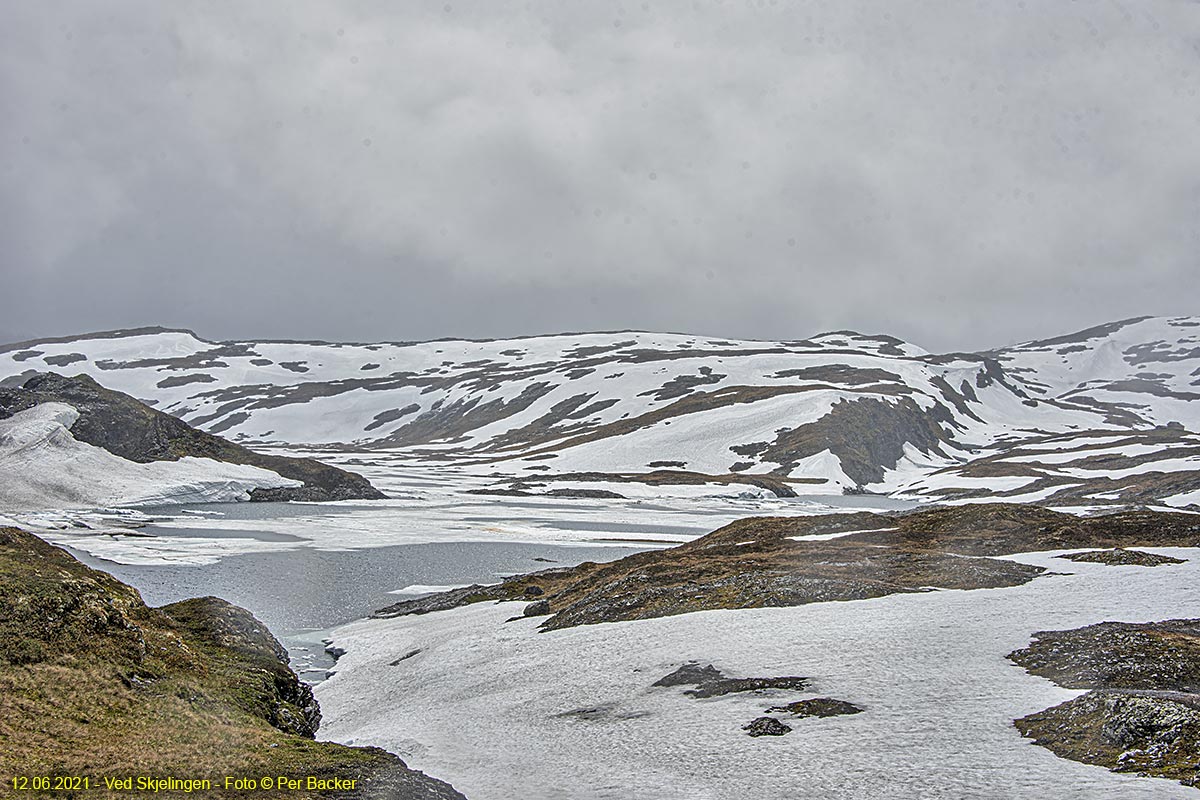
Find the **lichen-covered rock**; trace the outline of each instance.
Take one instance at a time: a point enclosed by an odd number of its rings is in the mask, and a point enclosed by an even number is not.
[[[861,713],[863,709],[850,702],[829,698],[813,698],[769,708],[768,713],[787,713],[799,717],[817,717],[821,718]]]
[[[1200,785],[1200,620],[1171,620],[1154,623],[1103,623],[1074,630],[1037,633],[1030,647],[1011,653],[1009,659],[1066,687],[1091,690],[1075,699],[1014,721],[1021,733],[1062,757],[1119,770],[1175,779],[1189,785]]]
[[[781,736],[791,732],[792,728],[774,717],[762,716],[743,726],[743,730],[747,732],[749,736],[755,737],[766,736]]]
[[[1103,704],[1104,721],[1100,734],[1107,741],[1126,749],[1152,749],[1158,746],[1173,746],[1189,731],[1194,739],[1200,730],[1200,713],[1196,707],[1200,702],[1200,698],[1193,696],[1185,701],[1169,696],[1153,696],[1128,693],[1096,693]]]
[[[1111,566],[1132,566],[1155,567],[1165,565],[1185,563],[1186,560],[1137,550],[1121,548],[1114,548],[1109,550],[1091,551],[1061,555],[1057,557],[1077,562],[1099,563]]]

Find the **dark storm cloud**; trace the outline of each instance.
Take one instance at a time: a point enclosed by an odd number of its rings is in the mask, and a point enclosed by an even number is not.
[[[746,337],[797,337],[833,327],[892,332],[934,349],[982,347],[1138,314],[1200,312],[1200,147],[1200,7],[1193,3],[721,2],[642,3],[41,3],[13,4],[0,31],[0,242],[0,339],[146,324],[186,325],[209,337],[401,339],[620,328],[667,329]]]

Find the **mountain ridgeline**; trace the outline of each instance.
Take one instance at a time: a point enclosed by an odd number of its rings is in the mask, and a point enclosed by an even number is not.
[[[1144,318],[1111,323],[1069,335],[984,352],[933,354],[893,337],[840,331],[798,340],[766,342],[654,333],[569,334],[493,341],[450,340],[419,343],[208,342],[187,331],[142,328],[0,347],[0,376],[13,385],[48,370],[85,374],[200,429],[244,444],[301,446],[329,454],[372,454],[430,463],[476,464],[509,478],[509,489],[611,479],[625,481],[672,470],[686,483],[710,476],[737,476],[799,492],[826,493],[869,491],[928,500],[998,499],[1080,506],[1159,503],[1184,508],[1200,501],[1200,352],[1200,317]]]

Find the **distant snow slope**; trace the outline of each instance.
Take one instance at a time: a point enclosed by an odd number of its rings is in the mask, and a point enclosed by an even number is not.
[[[269,470],[192,457],[173,462],[135,463],[73,438],[69,429],[79,415],[70,405],[47,402],[0,421],[0,509],[23,510],[74,507],[144,506],[183,503],[247,500],[251,489],[300,485]]]
[[[205,341],[188,332],[151,328],[0,347],[0,378],[47,370],[89,374],[102,384],[133,395],[204,430],[246,443],[345,451],[416,460],[485,465],[486,470],[543,481],[596,478],[577,473],[636,473],[669,468],[709,474],[770,474],[794,481],[797,491],[823,493],[859,488],[914,497],[969,501],[990,492],[1024,500],[1089,505],[1123,502],[1193,502],[1200,485],[1200,378],[1200,317],[1130,319],[1070,335],[987,352],[936,355],[891,337],[842,332],[793,341],[767,342],[655,333],[571,334],[493,341],[357,344]]]

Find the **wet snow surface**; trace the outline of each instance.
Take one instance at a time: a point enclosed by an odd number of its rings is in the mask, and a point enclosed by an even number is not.
[[[645,492],[642,498],[622,500],[545,499],[466,494],[489,480],[466,469],[425,467],[368,474],[394,497],[386,501],[330,503],[217,503],[132,510],[53,510],[13,513],[0,524],[19,524],[138,588],[152,606],[212,593],[252,611],[291,649],[293,665],[307,681],[320,681],[331,664],[322,642],[329,629],[406,598],[472,583],[495,583],[510,575],[579,563],[617,559],[632,552],[691,540],[735,519],[757,514],[810,514],[844,510],[901,509],[913,504],[876,497],[818,497],[806,498],[744,497],[744,487],[693,487],[683,496]]]
[[[1156,569],[1064,563],[1045,553],[1014,557],[1062,573],[1006,590],[950,591],[778,609],[703,612],[653,620],[602,624],[538,634],[537,619],[507,620],[520,612],[520,604],[480,605],[424,616],[358,622],[335,631],[336,645],[347,649],[333,677],[316,688],[325,715],[320,737],[348,743],[379,745],[400,754],[413,766],[448,780],[473,800],[524,798],[644,798],[648,800],[758,798],[1069,800],[1192,798],[1196,791],[1165,780],[1122,775],[1062,759],[1020,737],[1010,721],[1078,694],[1028,674],[1004,658],[1038,630],[1072,628],[1106,620],[1142,621],[1195,615],[1200,603],[1200,550],[1158,548],[1153,551],[1189,559],[1185,564]],[[814,679],[810,690],[694,700],[677,689],[650,686],[686,661],[710,663],[735,676],[803,675]],[[866,709],[861,714],[823,719],[788,719],[794,732],[782,737],[748,738],[740,728],[772,705],[817,695],[847,700]],[[392,664],[419,647],[419,654]]]

